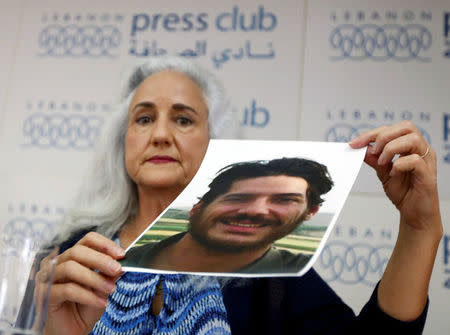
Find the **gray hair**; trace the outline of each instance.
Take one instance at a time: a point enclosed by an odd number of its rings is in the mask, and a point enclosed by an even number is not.
[[[125,139],[128,121],[128,107],[137,88],[145,79],[158,72],[166,70],[172,70],[185,74],[198,84],[204,95],[209,112],[208,117],[210,138],[228,138],[237,137],[238,123],[226,98],[222,84],[217,80],[215,76],[192,61],[176,57],[161,57],[152,59],[136,67],[126,81],[124,92],[120,102],[116,107],[111,116],[94,153],[94,160],[88,173],[71,206],[64,217],[57,241],[62,242],[69,238],[74,232],[86,229],[94,230],[110,238],[126,223],[128,219],[137,213],[138,206],[137,187],[129,177],[125,167]]]

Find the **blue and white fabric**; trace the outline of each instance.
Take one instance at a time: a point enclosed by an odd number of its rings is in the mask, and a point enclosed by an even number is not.
[[[225,307],[223,302],[220,284],[210,277],[204,277],[178,274],[167,275],[127,272],[116,282],[117,288],[108,300],[108,307],[89,335],[114,335],[163,334],[180,335],[192,334],[199,335],[227,335],[231,334]],[[161,311],[158,315],[153,315],[151,308],[158,284],[161,280],[163,287],[163,303]]]

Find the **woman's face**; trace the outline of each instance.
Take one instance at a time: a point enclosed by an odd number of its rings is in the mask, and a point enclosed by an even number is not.
[[[209,142],[208,111],[201,88],[187,76],[177,71],[164,70],[149,77],[140,84],[129,106],[128,125],[125,143],[125,162],[127,171],[130,177],[137,185],[139,192],[158,189],[171,189],[175,192],[181,192],[191,180],[200,166]]]

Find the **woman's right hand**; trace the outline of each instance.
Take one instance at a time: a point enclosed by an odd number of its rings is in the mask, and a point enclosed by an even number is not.
[[[75,245],[58,256],[54,274],[54,279],[50,294],[48,313],[45,330],[46,335],[73,335],[88,334],[105,310],[108,295],[115,290],[115,282],[121,274],[121,265],[116,260],[124,257],[124,250],[113,241],[95,232],[89,232]]]

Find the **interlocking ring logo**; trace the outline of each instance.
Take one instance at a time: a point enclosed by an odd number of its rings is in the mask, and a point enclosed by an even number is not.
[[[444,158],[444,162],[450,164],[450,153],[448,153],[444,156],[443,160]]]
[[[444,283],[444,287],[448,289],[450,289],[450,278],[448,278]]]
[[[369,124],[355,124],[339,123],[334,125],[328,129],[325,133],[325,141],[330,142],[340,142],[344,143],[348,142],[360,134],[368,130],[374,129],[377,126]],[[420,127],[417,127],[420,132],[427,142],[431,144],[431,138],[427,131]]]
[[[55,222],[39,218],[35,219],[28,219],[24,217],[17,217],[10,220],[3,229],[1,233],[1,242],[5,245],[14,247],[20,250],[21,246],[23,246],[26,239],[30,238],[38,244],[47,241],[47,242],[55,235],[53,229]]]
[[[348,142],[352,139],[357,136],[364,131],[376,128],[372,125],[366,124],[359,125],[355,125],[343,123],[340,123],[333,126],[326,131],[325,138],[326,142],[340,142],[344,143]]]
[[[322,268],[321,275],[327,282],[336,281],[346,284],[354,284],[361,283],[370,286],[374,286],[378,281],[382,275],[392,251],[392,246],[387,245],[377,246],[373,246],[363,243],[350,244],[340,241],[332,241],[326,244],[320,255],[317,265]]]
[[[57,114],[46,115],[41,113],[31,114],[24,122],[23,127],[23,134],[27,141],[26,145],[36,146],[42,148],[72,149],[83,150],[91,148],[94,144],[100,133],[103,122],[102,118],[98,116],[69,115]]]
[[[421,55],[422,53],[430,48],[432,44],[432,36],[430,31],[424,26],[417,24],[411,24],[403,26],[395,24],[377,25],[369,24],[358,26],[350,24],[345,24],[337,26],[331,33],[329,40],[331,48],[339,53],[331,58],[335,60],[349,59],[359,61],[369,59],[376,61],[385,61],[391,59],[402,62],[412,60],[425,61],[429,61],[430,59]]]
[[[39,35],[38,40],[39,47],[43,51],[41,56],[64,57],[114,57],[118,55],[113,53],[117,51],[122,39],[122,35],[118,28],[110,25],[102,26],[89,25],[85,26],[70,25],[66,26],[56,25],[51,25],[44,28]]]

